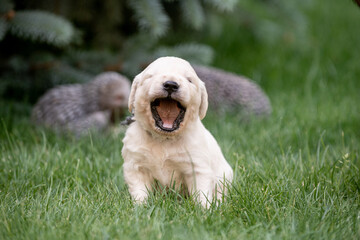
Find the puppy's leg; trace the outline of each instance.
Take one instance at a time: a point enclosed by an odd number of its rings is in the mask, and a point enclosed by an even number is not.
[[[188,187],[188,190],[191,195],[195,195],[196,194],[197,199],[201,204],[203,206],[207,208],[210,207],[210,203],[212,202],[214,185],[214,180],[211,175],[212,174],[199,173],[195,173],[192,175],[190,175],[185,178],[186,183]]]
[[[124,171],[124,177],[127,184],[128,184],[129,192],[132,198],[138,203],[143,203],[147,199],[148,193],[151,189],[152,188],[153,180],[149,173],[145,170],[133,165],[134,164],[124,163],[123,167]]]
[[[221,202],[225,200],[225,197],[227,194],[228,189],[232,182],[233,178],[233,171],[230,166],[226,166],[226,167],[221,174],[221,171],[219,175],[216,179],[215,190],[213,191],[217,194],[216,195],[217,200]]]

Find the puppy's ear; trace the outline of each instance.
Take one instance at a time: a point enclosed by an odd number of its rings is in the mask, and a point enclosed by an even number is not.
[[[134,108],[135,98],[136,91],[142,76],[141,72],[140,74],[137,75],[134,79],[132,84],[130,93],[129,98],[128,105],[129,111],[131,114]]]
[[[199,116],[201,120],[206,116],[206,114],[208,107],[208,95],[205,86],[204,82],[201,81],[200,83],[201,97],[201,101],[199,109]]]

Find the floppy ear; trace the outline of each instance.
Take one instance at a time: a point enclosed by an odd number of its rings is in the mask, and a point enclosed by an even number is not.
[[[129,111],[131,114],[134,108],[135,96],[137,88],[142,76],[141,72],[140,74],[137,75],[134,79],[132,84],[130,93],[129,98],[128,105]]]
[[[208,107],[208,95],[205,86],[204,82],[201,81],[200,83],[201,97],[201,101],[199,109],[199,115],[201,121],[206,115],[206,114]]]

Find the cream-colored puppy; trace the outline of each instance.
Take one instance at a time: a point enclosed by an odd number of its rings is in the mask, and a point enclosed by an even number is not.
[[[227,184],[231,182],[233,177],[233,171],[225,159],[215,139],[200,121],[205,117],[208,105],[207,94],[204,83],[200,80],[191,66],[187,61],[174,57],[162,57],[150,64],[145,70],[135,77],[131,90],[129,100],[129,110],[134,114],[135,122],[130,125],[123,140],[124,145],[122,150],[124,175],[125,180],[128,185],[131,196],[138,202],[143,202],[152,188],[155,180],[165,186],[185,186],[190,194],[194,194],[203,206],[208,206],[215,195],[221,200]]]

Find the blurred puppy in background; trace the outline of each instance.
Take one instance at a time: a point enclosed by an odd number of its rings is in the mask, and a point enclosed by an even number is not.
[[[100,130],[105,128],[116,118],[120,118],[121,112],[128,106],[128,98],[130,91],[130,81],[125,77],[115,72],[105,72],[98,75],[90,82],[83,84],[72,84],[62,85],[49,90],[41,97],[34,107],[32,113],[32,121],[37,125],[44,126],[59,132],[71,132],[78,136],[83,134],[90,130]]]

